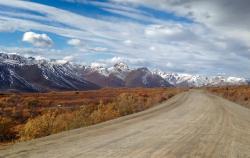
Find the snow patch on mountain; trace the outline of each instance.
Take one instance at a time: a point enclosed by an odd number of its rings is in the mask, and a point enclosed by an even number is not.
[[[105,67],[105,65],[102,65],[98,63],[92,63],[91,66],[89,66],[87,67],[88,71],[97,72],[101,75],[105,76],[106,77],[111,76],[109,75],[113,75],[123,80],[124,80],[128,72],[130,72],[130,70],[127,64],[120,62],[117,63],[113,65],[115,66],[109,67]]]
[[[120,62],[113,65],[115,66],[108,68],[108,70],[110,73],[111,74],[112,74],[121,79],[124,80],[127,75],[131,70],[129,68],[127,64]]]
[[[216,76],[204,76],[198,75],[184,74],[172,73],[168,73],[158,70],[156,70],[152,72],[156,74],[157,74],[163,78],[171,84],[175,86],[184,86],[193,87],[212,86],[217,86],[236,85],[245,85],[247,84],[247,80],[243,78],[236,77],[230,76],[229,77],[220,75]]]
[[[80,85],[88,84],[84,77],[84,74],[89,73],[92,75],[92,79],[95,78],[100,78],[96,81],[106,81],[103,83],[109,83],[111,86],[115,81],[120,87],[128,80],[129,80],[128,76],[134,76],[128,74],[132,73],[136,73],[138,78],[144,85],[148,85],[152,84],[161,82],[162,87],[166,86],[168,83],[174,86],[192,87],[213,86],[238,85],[244,85],[249,83],[249,80],[242,78],[230,76],[229,77],[221,75],[213,76],[207,76],[186,74],[176,73],[168,73],[163,71],[157,70],[152,71],[146,68],[131,69],[128,65],[122,62],[118,62],[110,67],[98,63],[94,63],[89,66],[85,66],[77,64],[72,63],[68,61],[54,60],[47,60],[42,58],[38,59],[31,57],[27,58],[16,54],[5,54],[0,52],[0,65],[2,68],[0,75],[1,81],[12,84],[17,81],[28,87],[35,88],[29,82],[25,81],[25,78],[19,73],[19,69],[23,71],[23,68],[31,69],[32,65],[35,68],[31,70],[37,71],[36,73],[40,72],[43,79],[60,87],[72,87],[77,90],[77,84],[82,84]]]
[[[36,91],[53,89],[58,90],[67,90],[90,89],[95,89],[99,87],[92,83],[85,80],[80,74],[81,71],[84,70],[84,66],[79,65],[68,62],[58,62],[58,60],[43,60],[45,59],[37,60],[32,57],[27,58],[19,55],[13,54],[6,54],[0,53],[0,64],[1,78],[0,89],[6,90],[10,89],[14,89],[23,91]]]

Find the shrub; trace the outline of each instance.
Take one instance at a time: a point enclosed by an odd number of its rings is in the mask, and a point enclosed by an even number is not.
[[[38,107],[39,103],[40,102],[36,99],[31,99],[33,100],[30,100],[27,102],[27,106],[30,111],[30,117],[33,117],[37,115],[36,112],[36,108]]]
[[[69,123],[68,127],[69,129],[73,129],[82,127],[90,125],[93,122],[90,117],[93,112],[98,108],[94,106],[89,106],[85,105],[87,106],[83,106],[78,110],[76,111],[71,114],[72,115],[72,119]]]
[[[47,136],[53,133],[55,118],[56,120],[56,112],[55,112],[50,111],[45,114],[37,117],[33,119],[29,119],[28,121],[23,128],[20,133],[20,136],[21,140],[29,140],[35,138],[44,137],[42,136]]]
[[[14,106],[18,104],[19,102],[20,104],[21,97],[18,95],[14,94],[12,95],[8,98],[6,102],[12,106]]]
[[[172,93],[168,94],[168,98],[172,98],[174,95],[175,94]]]
[[[227,87],[222,87],[212,88],[208,88],[209,91],[216,94],[217,95],[222,96],[226,98],[243,106],[247,108],[250,108],[250,98],[249,100],[250,92],[250,86],[231,86]]]
[[[98,109],[93,112],[90,116],[90,118],[92,122],[92,124],[94,124],[102,122],[116,118],[120,116],[118,110],[117,110],[115,105],[114,103],[110,103],[106,105],[105,105],[101,103],[98,105]]]
[[[33,100],[29,100],[27,103],[28,108],[33,109],[39,105],[39,101],[35,99],[31,99]]]
[[[138,112],[142,111],[150,107],[154,104],[159,103],[162,99],[163,98],[159,95],[154,96],[156,97],[145,95],[134,95],[126,93],[124,93],[120,95],[117,100],[117,108],[121,116],[127,115]]]
[[[124,93],[120,95],[117,99],[117,108],[120,115],[123,116],[134,113],[135,109],[132,107],[134,107],[136,102],[137,102],[135,97],[133,95],[126,93]]]
[[[71,113],[64,112],[64,113],[57,115],[55,119],[53,124],[53,128],[51,132],[52,133],[57,133],[68,130],[75,129],[71,127],[71,125],[74,121],[75,123],[74,119],[74,115]],[[81,126],[77,127],[78,128]]]
[[[86,92],[74,92],[38,94],[12,95],[8,95],[0,100],[2,110],[5,116],[12,116],[12,121],[5,123],[9,126],[4,125],[3,129],[7,131],[6,133],[10,133],[10,130],[13,126],[13,122],[15,127],[20,126],[18,135],[22,141],[41,137],[67,130],[83,127],[113,119],[122,116],[142,111],[168,99],[179,92],[184,90],[172,89],[110,89]],[[65,107],[55,108],[55,105],[65,105]],[[53,109],[48,111],[45,109]],[[12,122],[12,126],[8,124]],[[16,127],[14,131],[18,131]]]
[[[11,118],[6,117],[2,116],[0,116],[0,140],[3,141],[8,140],[12,137],[13,137],[11,133],[12,122]]]
[[[78,90],[77,92],[76,90],[75,94],[79,94]]]

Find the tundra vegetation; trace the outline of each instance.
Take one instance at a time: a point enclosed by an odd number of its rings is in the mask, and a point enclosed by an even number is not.
[[[215,94],[223,97],[227,99],[237,103],[247,108],[250,108],[250,86],[229,86],[227,87],[215,87],[207,88],[209,91]]]
[[[90,91],[64,92],[34,93],[22,93],[12,94],[6,93],[0,94],[0,138],[2,143],[11,142],[31,140],[32,139],[46,136],[64,131],[92,125],[127,115],[142,111],[167,100],[177,94],[186,90],[181,88],[154,88],[156,89],[137,88],[131,89],[127,88],[115,89],[108,88],[100,90]]]

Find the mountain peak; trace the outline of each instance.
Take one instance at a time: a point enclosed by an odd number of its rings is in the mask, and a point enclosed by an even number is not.
[[[125,71],[129,70],[129,66],[126,64],[122,62],[117,62],[119,63],[114,64],[114,68],[118,70]]]

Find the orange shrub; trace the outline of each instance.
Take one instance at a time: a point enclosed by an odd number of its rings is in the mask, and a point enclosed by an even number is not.
[[[102,103],[101,102],[98,106],[98,109],[93,112],[90,116],[90,118],[92,122],[92,124],[96,124],[102,122],[116,118],[120,116],[118,110],[117,111],[116,107],[114,103],[110,103],[106,105],[105,105]]]
[[[83,127],[113,119],[118,117],[135,113],[149,108],[170,98],[176,94],[186,90],[185,89],[165,88],[136,88],[132,89],[126,88],[115,89],[109,88],[98,90],[97,91],[75,92],[64,92],[42,93],[33,93],[7,94],[0,96],[0,113],[11,117],[4,121],[4,126],[0,125],[3,129],[0,134],[5,133],[4,135],[13,135],[13,132],[8,129],[15,129],[13,139],[27,140],[41,137],[67,130]]]
[[[35,138],[44,137],[42,136],[47,136],[53,133],[54,128],[54,124],[56,117],[56,112],[50,111],[42,115],[37,117],[33,119],[29,119],[27,123],[25,125],[20,133],[20,139],[23,140],[29,140]]]
[[[0,117],[0,140],[3,141],[9,140],[9,139],[13,137],[11,134],[11,128],[13,124],[11,119],[7,117],[1,116]]]
[[[247,108],[250,108],[250,86],[231,86],[227,87],[221,87],[207,88],[209,91],[215,94],[220,96],[225,97],[225,98],[235,102]]]

